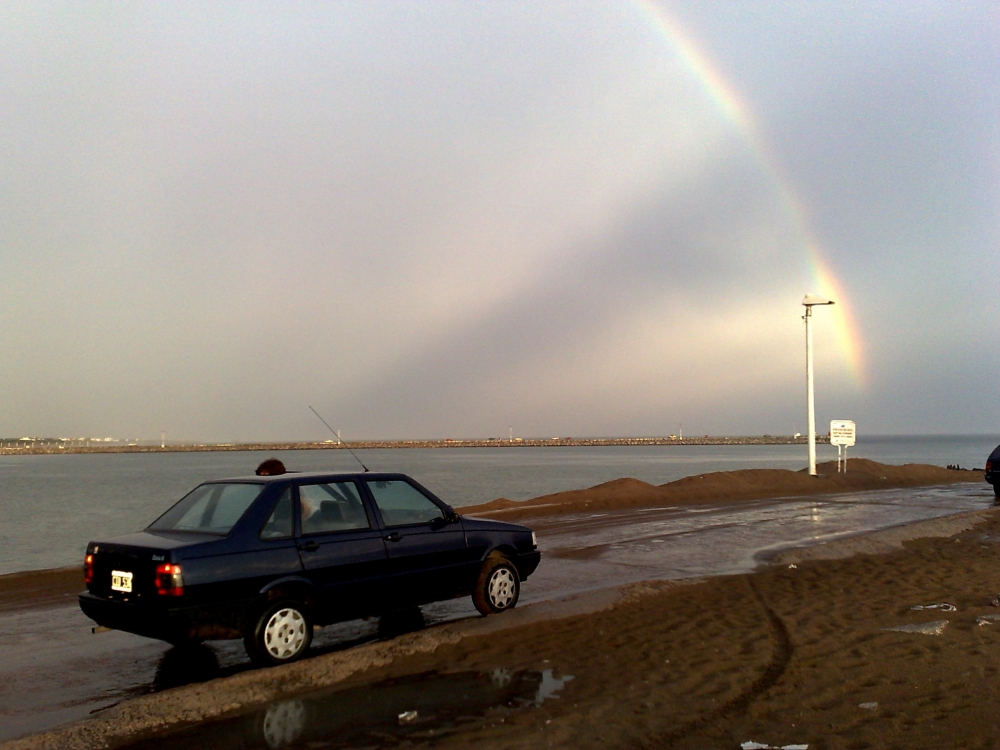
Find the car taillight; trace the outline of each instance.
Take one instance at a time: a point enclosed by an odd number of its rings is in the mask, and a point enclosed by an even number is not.
[[[985,466],[985,471],[987,472],[991,472],[992,470],[992,461],[988,460],[987,459]]]
[[[85,584],[90,585],[94,579],[94,554],[86,554],[84,562],[84,580]]]
[[[182,570],[180,565],[172,564],[161,564],[156,567],[155,582],[157,593],[164,596],[181,596],[184,592],[184,586]]]

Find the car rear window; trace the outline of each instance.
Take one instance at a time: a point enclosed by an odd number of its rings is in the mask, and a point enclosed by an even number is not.
[[[263,485],[238,483],[213,483],[201,485],[183,498],[169,510],[149,526],[149,530],[197,532],[220,535],[226,535],[263,490]]]

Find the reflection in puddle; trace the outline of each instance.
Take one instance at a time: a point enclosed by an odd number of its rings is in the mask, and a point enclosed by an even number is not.
[[[132,750],[171,750],[183,748],[255,749],[302,748],[392,747],[408,741],[426,740],[447,735],[464,726],[484,720],[501,720],[509,713],[538,706],[548,700],[556,699],[572,675],[557,676],[551,669],[540,671],[499,668],[487,673],[427,674],[407,677],[372,685],[310,694],[294,699],[276,702],[256,711],[214,723],[199,725],[140,741],[128,746]]]
[[[545,670],[541,673],[542,680],[538,687],[534,701],[534,706],[539,706],[546,700],[558,697],[556,693],[560,692],[567,682],[573,679],[573,675],[566,675],[561,678],[554,678],[552,670]]]
[[[306,706],[301,700],[291,700],[273,704],[268,707],[262,722],[262,737],[269,748],[280,748],[289,746],[302,736],[307,726],[307,711]]]

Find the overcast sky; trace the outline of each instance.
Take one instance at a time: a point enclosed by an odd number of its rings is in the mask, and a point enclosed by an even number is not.
[[[0,435],[144,437],[225,441],[326,439],[311,404],[347,439],[524,436],[666,435],[788,433],[805,430],[803,294],[841,296],[815,315],[818,424],[845,417],[870,433],[997,433],[1000,425],[1000,16],[996,2],[527,2],[446,3],[5,3],[0,6]]]

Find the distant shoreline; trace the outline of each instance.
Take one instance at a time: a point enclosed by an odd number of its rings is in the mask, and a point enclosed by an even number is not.
[[[0,444],[0,455],[102,454],[115,453],[151,453],[241,451],[334,450],[346,449],[469,448],[542,448],[567,447],[657,446],[806,445],[806,437],[764,435],[735,437],[674,437],[586,438],[442,440],[425,440],[314,442],[185,444],[160,446],[156,445],[75,445],[63,442],[43,442],[23,447]],[[816,435],[817,444],[829,443],[828,435]]]

